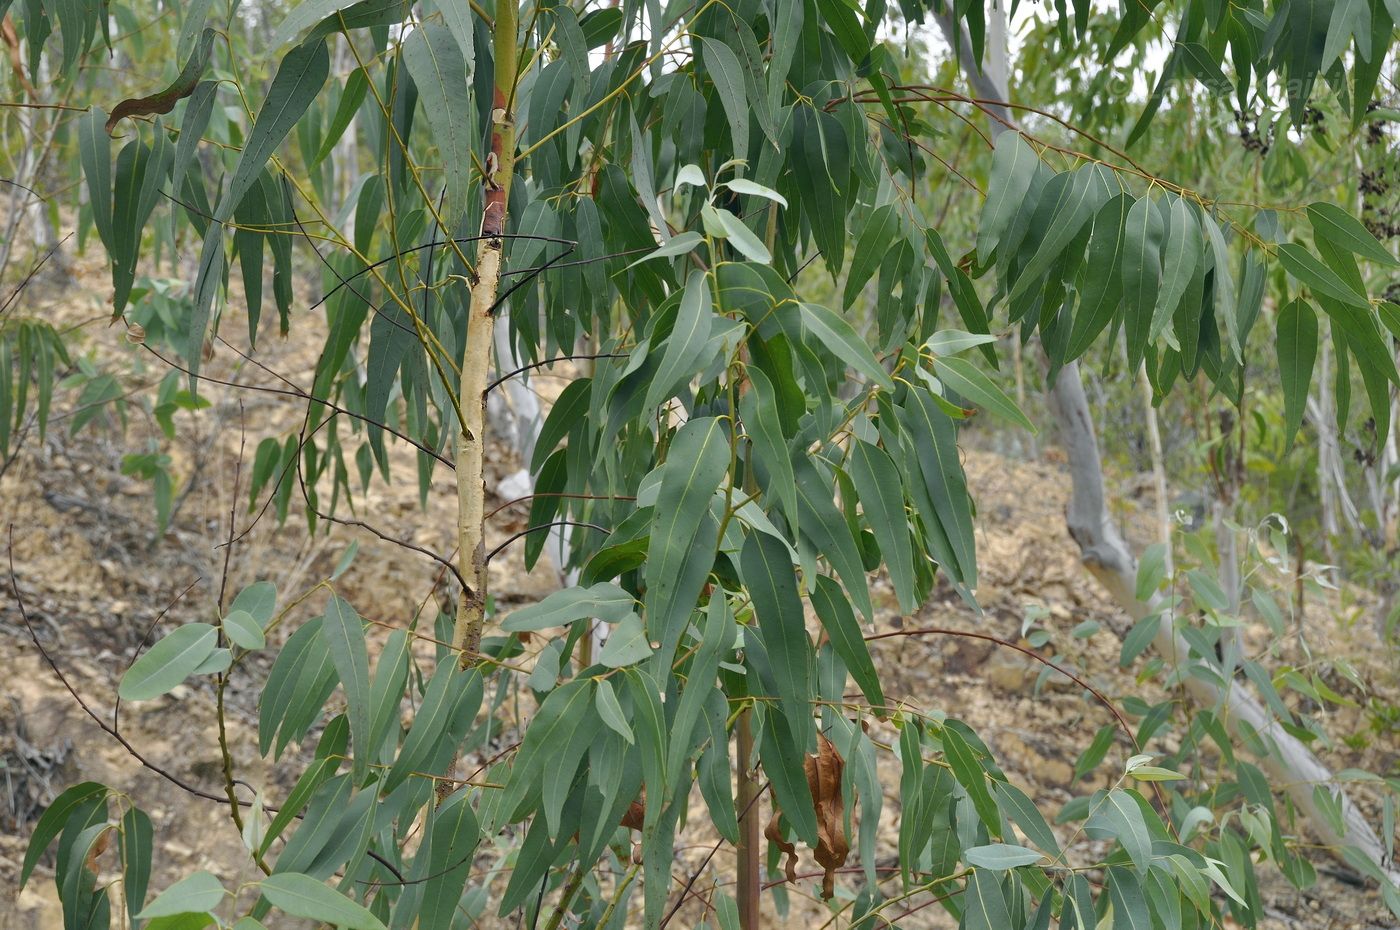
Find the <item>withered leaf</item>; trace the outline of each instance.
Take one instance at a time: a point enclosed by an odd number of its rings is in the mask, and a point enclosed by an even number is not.
[[[206,66],[216,34],[213,29],[205,28],[202,33],[199,42],[175,80],[165,89],[153,95],[140,98],[129,98],[121,101],[113,108],[105,125],[108,135],[123,118],[169,113],[179,100],[193,93]]]
[[[841,787],[844,761],[831,740],[818,733],[818,753],[805,756],[804,767],[818,820],[818,845],[814,852],[815,861],[824,869],[822,895],[829,900],[834,894],[835,873],[846,863],[849,852],[849,844],[844,833],[844,804]],[[788,856],[785,871],[789,884],[797,880],[796,866],[797,856],[795,845],[784,838],[781,822],[781,813],[775,804],[774,813],[765,830],[765,837]]]

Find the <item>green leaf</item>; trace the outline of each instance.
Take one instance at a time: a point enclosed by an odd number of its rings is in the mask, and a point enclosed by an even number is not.
[[[313,160],[313,165],[318,165],[329,157],[349,126],[365,97],[369,86],[369,78],[365,69],[361,67],[355,69],[346,80],[338,100],[336,110],[319,149]]]
[[[330,924],[349,930],[385,930],[384,924],[368,910],[310,876],[296,873],[279,873],[266,877],[260,884],[260,890],[270,903],[288,915]]]
[[[228,187],[220,201],[214,217],[219,221],[227,220],[256,180],[269,159],[319,94],[329,73],[329,56],[325,42],[321,40],[294,47],[282,60],[239,157]]]
[[[263,629],[251,614],[243,610],[233,610],[222,620],[222,627],[227,638],[235,644],[245,649],[254,650],[263,648],[265,644]]]
[[[1037,245],[1034,252],[1020,269],[1007,301],[1014,307],[1021,306],[1031,292],[1041,281],[1094,215],[1101,201],[1102,187],[1096,183],[1095,174],[1089,169],[1074,172],[1053,205],[1055,209],[1044,236]]]
[[[1034,426],[1014,402],[981,371],[965,359],[947,356],[936,358],[933,363],[936,374],[947,386],[974,403],[978,404],[1004,419],[1022,427],[1034,435],[1037,431]]]
[[[444,218],[451,225],[466,213],[472,177],[472,141],[475,136],[475,105],[470,96],[471,77],[460,46],[448,28],[431,22],[418,24],[403,42],[404,61],[420,95],[423,109],[436,142],[446,179],[447,194]]]
[[[112,210],[113,188],[111,173],[110,138],[105,129],[107,114],[99,107],[94,106],[78,123],[80,161],[86,181],[94,223],[100,238],[110,251],[115,247]]]
[[[159,895],[136,916],[142,920],[185,913],[195,913],[211,911],[220,904],[227,893],[217,878],[207,871],[197,871],[175,883]]]
[[[1036,863],[1046,858],[1044,854],[1022,846],[1000,843],[995,843],[971,848],[964,851],[963,859],[969,866],[992,871],[1004,871]]]
[[[1369,304],[1364,294],[1358,293],[1339,276],[1301,245],[1294,243],[1286,243],[1277,246],[1277,253],[1281,263],[1290,276],[1311,289],[1318,295],[1330,297],[1354,307],[1368,308]]]
[[[831,564],[841,578],[859,610],[869,619],[873,619],[874,612],[862,561],[852,529],[834,503],[834,486],[830,475],[819,470],[810,457],[798,457],[793,462],[797,483],[801,532]]]
[[[1135,202],[1129,194],[1119,194],[1107,202],[1097,213],[1077,285],[1080,297],[1065,355],[1067,361],[1079,358],[1110,323],[1121,305],[1124,282],[1122,272],[1127,244],[1126,222]]]
[[[1316,314],[1307,302],[1299,298],[1286,305],[1279,313],[1276,338],[1276,349],[1284,396],[1285,408],[1286,451],[1291,448],[1301,426],[1318,347],[1318,324]]]
[[[753,532],[746,538],[740,558],[740,571],[751,598],[763,644],[772,667],[789,731],[800,745],[807,745],[807,735],[813,727],[810,703],[812,696],[811,669],[813,662],[811,641],[806,632],[801,601],[798,596],[792,561],[781,541],[765,533]]]
[[[474,862],[472,854],[481,840],[480,825],[471,806],[469,790],[461,790],[450,796],[432,812],[430,829],[425,846],[417,855],[427,857],[427,868],[420,908],[417,914],[419,930],[451,930]]]
[[[718,229],[711,229],[711,234],[723,238],[745,257],[752,261],[762,264],[771,264],[772,256],[760,239],[737,217],[727,209],[706,205],[702,211],[707,218],[712,218],[718,225]]]
[[[1164,543],[1154,543],[1145,550],[1139,562],[1135,588],[1135,596],[1138,601],[1147,602],[1156,592],[1165,578],[1168,551]]]
[[[616,732],[630,745],[635,744],[635,737],[615,693],[611,683],[608,679],[598,679],[596,688],[595,704],[598,714],[603,723]]]
[[[857,241],[842,295],[842,304],[847,307],[852,306],[864,286],[879,269],[896,235],[900,232],[901,224],[900,215],[895,204],[885,204],[875,209],[868,218]]]
[[[1160,258],[1163,229],[1162,218],[1151,198],[1145,196],[1131,206],[1124,227],[1124,246],[1122,267],[1125,333],[1128,352],[1128,368],[1135,372],[1143,360],[1161,285],[1161,267]]]
[[[812,604],[837,654],[841,659],[866,698],[880,715],[884,717],[886,704],[879,677],[873,665],[868,646],[850,604],[838,583],[827,575],[818,575],[810,595]]]
[[[636,614],[627,614],[613,629],[598,655],[598,663],[610,668],[618,668],[639,663],[654,654],[641,619]]]
[[[151,873],[153,845],[153,831],[150,818],[143,810],[133,806],[124,813],[120,825],[120,839],[119,848],[123,878],[123,892],[129,917],[134,918],[142,909]]]
[[[260,581],[249,585],[240,591],[230,606],[230,612],[243,611],[251,615],[261,628],[265,628],[274,615],[276,598],[276,587],[272,582]]]
[[[1004,132],[997,136],[991,174],[987,185],[988,194],[978,226],[976,251],[979,264],[986,265],[1025,199],[1035,175],[1039,160],[1035,152],[1019,132]]]
[[[440,662],[429,681],[422,700],[399,754],[383,784],[383,792],[391,790],[411,773],[418,771],[433,752],[456,710],[464,692],[472,691],[479,702],[482,689],[480,675],[473,672],[459,670],[455,659],[449,655]]]
[[[1153,313],[1149,339],[1155,341],[1166,327],[1184,296],[1195,272],[1196,266],[1203,256],[1203,234],[1194,212],[1184,198],[1174,195],[1170,200],[1169,222],[1165,232],[1165,242],[1163,250],[1161,287]]]
[[[994,828],[1000,821],[999,809],[988,788],[985,772],[973,749],[956,729],[945,725],[942,732],[944,756],[955,778],[967,792],[983,824]]]
[[[1385,266],[1394,266],[1400,263],[1371,233],[1360,221],[1337,205],[1318,201],[1307,206],[1307,214],[1316,237],[1361,257]],[[1339,9],[1345,4],[1338,3]]]
[[[692,251],[700,244],[704,242],[704,238],[700,233],[692,231],[685,231],[673,237],[665,244],[632,263],[629,268],[657,258],[668,258],[686,254]]]
[[[995,874],[981,869],[975,869],[967,879],[964,897],[964,919],[962,925],[965,930],[1002,930],[1016,925],[1012,921],[1000,883]]]
[[[530,464],[530,471],[538,475],[545,460],[556,447],[588,412],[591,400],[592,378],[580,378],[569,383],[559,395],[546,418],[537,438]]]
[[[742,69],[738,58],[730,48],[718,40],[702,35],[701,42],[704,64],[714,83],[729,124],[734,157],[744,159],[748,157],[749,108]]]
[[[710,337],[712,321],[715,317],[708,278],[704,272],[697,270],[691,272],[687,279],[677,315],[657,370],[642,406],[648,410],[654,409],[683,383],[689,381],[694,375]]]
[[[1017,787],[1005,782],[996,782],[994,787],[997,801],[1003,812],[1020,827],[1024,834],[1046,852],[1056,856],[1060,855],[1060,847],[1053,833],[1033,801]]]
[[[782,431],[778,396],[769,378],[755,365],[746,369],[751,389],[740,396],[740,409],[741,417],[757,458],[769,474],[768,492],[776,496],[794,532],[798,525],[797,489],[790,451]]]
[[[647,588],[645,597],[647,624],[651,637],[662,644],[659,662],[669,663],[714,560],[718,530],[709,514],[710,500],[729,470],[730,446],[722,421],[713,417],[690,420],[678,430],[671,444],[662,473],[645,565]]]
[[[941,330],[934,333],[924,344],[929,351],[936,356],[957,355],[971,348],[996,343],[997,337],[990,334],[976,334],[955,330]]]
[[[120,699],[132,701],[148,700],[167,693],[181,683],[199,667],[215,649],[217,641],[216,629],[207,623],[191,623],[178,628],[155,644],[132,665],[122,677],[118,691]]]
[[[844,318],[824,306],[808,303],[799,303],[802,323],[822,348],[850,366],[870,381],[889,391],[895,390],[893,382],[867,345]]]
[[[621,621],[633,613],[636,603],[631,595],[616,585],[608,582],[601,582],[590,587],[574,587],[554,592],[538,603],[514,611],[502,622],[501,627],[506,632],[534,631],[563,626],[581,619],[591,618],[610,623]]]
[[[364,621],[349,603],[333,594],[321,625],[321,629],[346,694],[351,735],[354,747],[353,763],[356,782],[360,781],[366,771],[372,749],[369,742],[372,721],[371,713],[368,652],[364,632]]]
[[[1113,906],[1113,926],[1125,930],[1152,930],[1154,925],[1137,874],[1122,867],[1111,867],[1107,870],[1109,898]]]
[[[925,520],[936,519],[948,539],[956,564],[943,568],[970,588],[976,585],[976,560],[970,501],[956,443],[956,428],[952,420],[938,408],[927,392],[920,390],[908,392],[900,421],[912,438],[919,471],[935,513],[922,515]]]
[[[1116,788],[1097,797],[1093,803],[1093,811],[1085,824],[1085,832],[1091,837],[1097,839],[1117,839],[1138,869],[1145,872],[1150,866],[1152,859],[1152,838],[1138,804],[1125,790]]]
[[[857,439],[850,446],[851,476],[867,520],[874,533],[895,590],[902,612],[911,613],[919,606],[916,590],[914,552],[902,494],[903,483],[897,467],[887,452],[870,443]]]
[[[77,811],[106,795],[109,789],[100,783],[87,781],[63,790],[46,808],[36,824],[26,851],[20,874],[19,887],[23,888],[39,860],[64,829],[69,818]]]

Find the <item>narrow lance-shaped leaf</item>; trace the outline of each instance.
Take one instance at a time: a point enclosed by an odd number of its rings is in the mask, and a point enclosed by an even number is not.
[[[1291,448],[1301,424],[1318,348],[1318,324],[1316,314],[1308,303],[1301,299],[1294,299],[1280,311],[1277,326],[1276,348],[1284,395],[1285,411],[1286,450]]]
[[[349,603],[337,596],[332,596],[321,624],[321,630],[346,693],[351,735],[354,748],[353,759],[355,780],[359,781],[367,770],[371,751],[369,740],[372,720],[368,654],[364,631],[364,621]]]
[[[449,28],[431,22],[419,24],[403,42],[404,60],[421,97],[424,112],[437,144],[447,186],[444,220],[453,224],[465,213],[472,170],[472,148],[476,108],[469,94],[471,77],[459,46]]]
[[[809,702],[812,696],[810,665],[812,658],[811,642],[806,632],[801,603],[798,597],[792,563],[782,542],[767,534],[754,532],[745,541],[740,561],[741,572],[750,594],[768,657],[772,664],[789,730],[802,746],[813,725]]]
[[[650,410],[660,404],[683,380],[688,381],[694,374],[701,355],[709,339],[714,312],[708,279],[704,272],[696,270],[691,272],[687,280],[675,322],[663,352],[661,361],[644,401],[644,408]]]
[[[883,449],[857,438],[850,444],[851,476],[867,519],[875,535],[896,592],[902,612],[909,613],[916,609],[917,601],[914,569],[914,552],[904,505],[901,479],[895,463]]]
[[[701,562],[706,575],[718,539],[703,539],[701,531],[709,514],[710,499],[728,471],[730,449],[722,422],[715,417],[688,421],[674,436],[662,474],[646,562],[646,603],[648,636],[663,643],[659,659],[667,664],[704,583],[704,573],[683,571],[687,562]]]
[[[977,241],[977,256],[979,264],[986,264],[1024,199],[1034,178],[1039,160],[1035,152],[1018,132],[1003,132],[997,138],[987,197],[978,226]]]
[[[1144,197],[1134,203],[1127,216],[1124,229],[1125,238],[1122,269],[1125,334],[1127,341],[1129,369],[1135,371],[1141,363],[1146,349],[1161,282],[1160,256],[1163,227],[1161,217],[1150,197]]]

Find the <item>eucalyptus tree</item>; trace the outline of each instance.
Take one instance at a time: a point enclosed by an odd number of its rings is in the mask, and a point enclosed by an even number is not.
[[[959,424],[978,409],[1032,432],[1036,428],[991,377],[1002,332],[1037,338],[1055,380],[1104,337],[1123,340],[1130,371],[1143,367],[1157,393],[1196,381],[1238,404],[1255,325],[1275,325],[1289,435],[1297,433],[1317,351],[1320,311],[1387,435],[1400,309],[1370,294],[1361,268],[1396,263],[1350,211],[1326,202],[1268,215],[1142,169],[1127,150],[1089,137],[1082,146],[1022,126],[964,174],[942,140],[976,108],[1005,119],[1003,102],[918,84],[885,26],[951,16],[975,69],[988,31],[982,6],[812,0],[636,0],[592,9],[565,4],[311,0],[291,7],[259,54],[277,60],[264,88],[218,26],[243,14],[205,1],[181,9],[178,74],[106,110],[98,88],[69,125],[82,166],[85,220],[111,258],[113,314],[200,389],[211,342],[260,338],[267,255],[281,329],[322,314],[328,331],[298,433],[260,440],[252,483],[285,516],[298,492],[313,523],[389,470],[393,444],[412,450],[420,483],[451,467],[457,490],[456,602],[429,630],[403,623],[371,652],[366,619],[327,582],[292,593],[259,581],[159,640],[121,678],[121,699],[154,699],[190,676],[212,676],[218,700],[278,627],[290,630],[261,689],[258,748],[276,761],[296,744],[315,749],[270,820],[222,741],[223,803],[263,878],[235,889],[200,871],[146,900],[156,833],[138,801],[89,782],[65,791],[36,826],[23,877],[54,842],[66,925],[218,923],[253,930],[277,912],[347,927],[447,927],[520,912],[548,926],[661,926],[683,912],[725,927],[757,928],[763,874],[810,848],[834,913],[856,926],[889,926],[936,902],[970,928],[1118,923],[1190,927],[1259,918],[1255,855],[1304,886],[1314,871],[1259,769],[1237,765],[1224,789],[1190,768],[1200,747],[1268,749],[1259,726],[1232,741],[1216,708],[1193,715],[1167,750],[1155,711],[1135,733],[1114,713],[1133,755],[1111,783],[1060,812],[1109,849],[1099,858],[1065,847],[967,723],[887,691],[866,640],[928,631],[869,632],[880,602],[868,574],[884,570],[900,613],[913,613],[939,585],[978,605],[974,512],[958,453]],[[1144,139],[1173,79],[1195,80],[1249,111],[1277,111],[1283,131],[1304,131],[1313,99],[1329,96],[1360,126],[1393,51],[1395,0],[1129,4],[1109,18],[1082,2],[1050,13],[1067,48],[1111,22],[1103,59],[1165,41],[1166,65],[1128,142]],[[567,362],[574,373],[534,442],[529,531],[513,541],[533,564],[551,527],[568,524],[577,583],[528,608],[494,614],[486,582],[485,398],[503,380]],[[32,58],[54,30],[63,51],[60,84],[111,42],[103,7],[33,1],[15,10]],[[178,228],[197,238],[199,259],[182,312],[154,314],[131,298],[137,267]],[[1144,609],[1195,656],[1188,676],[1229,692],[1214,649],[1223,628]],[[733,876],[710,876],[714,855],[683,872],[674,853],[680,830],[702,826],[737,851]],[[900,760],[898,864],[879,865],[882,751]],[[932,218],[930,186],[959,184],[986,194],[966,237]],[[325,163],[349,131],[368,168],[344,195]],[[295,305],[295,259],[318,263],[326,296],[311,309]],[[1400,909],[1383,855],[1340,849]],[[1146,564],[1131,593],[1155,606],[1163,576]],[[850,309],[874,288],[874,325],[863,336]],[[1116,734],[1110,728],[1086,746],[1081,765],[1097,767]],[[109,846],[120,860],[121,896],[104,877]],[[492,375],[492,351],[521,363]],[[512,693],[535,703],[524,723]]]

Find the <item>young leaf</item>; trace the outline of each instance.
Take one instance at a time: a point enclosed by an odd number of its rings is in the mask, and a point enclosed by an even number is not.
[[[772,260],[771,254],[758,237],[737,217],[727,209],[706,206],[707,216],[712,214],[719,225],[719,233],[713,233],[720,235],[745,257],[752,261],[762,264],[769,264]]]
[[[227,638],[236,645],[249,650],[262,649],[265,644],[265,637],[262,628],[251,614],[244,610],[233,610],[223,620],[221,625]]]
[[[604,678],[597,681],[595,697],[595,706],[602,722],[619,734],[629,746],[635,744],[635,737],[629,725],[610,681]]]

